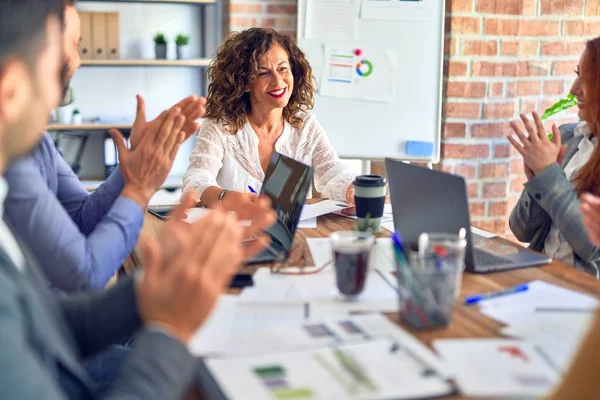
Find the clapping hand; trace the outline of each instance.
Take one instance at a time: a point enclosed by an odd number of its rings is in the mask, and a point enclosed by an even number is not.
[[[549,140],[542,122],[538,114],[533,112],[533,124],[524,113],[520,115],[528,134],[527,136],[515,121],[510,122],[516,138],[511,133],[507,138],[513,146],[523,157],[524,161],[525,173],[529,179],[543,170],[552,164],[556,162],[560,163],[566,151],[566,146],[561,146],[561,135],[556,125],[552,126],[553,136],[552,140]]]

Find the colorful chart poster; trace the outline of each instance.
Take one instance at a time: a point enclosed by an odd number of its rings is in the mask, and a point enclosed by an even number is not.
[[[390,20],[406,20],[425,21],[434,18],[434,1],[441,1],[439,0],[363,0],[361,10],[361,19]]]
[[[337,97],[370,101],[390,103],[394,101],[396,88],[396,78],[398,67],[398,52],[381,48],[359,48],[347,46],[324,45],[324,68],[319,93],[323,96]]]

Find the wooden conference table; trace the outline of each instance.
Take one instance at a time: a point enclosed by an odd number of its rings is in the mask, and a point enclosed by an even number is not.
[[[464,273],[460,296],[454,309],[451,323],[445,328],[422,332],[414,330],[398,321],[398,315],[386,312],[386,316],[429,346],[434,339],[448,338],[500,338],[504,336],[499,332],[503,325],[488,318],[479,312],[477,307],[463,305],[464,298],[471,295],[499,290],[519,284],[538,279],[591,295],[600,299],[600,281],[581,271],[577,270],[572,266],[559,261],[553,261],[552,263],[541,267],[517,269],[504,272],[485,274]],[[318,218],[317,229],[299,229],[296,234],[290,260],[300,260],[304,254],[308,266],[314,265],[305,238],[317,238],[328,237],[333,231],[352,230],[354,220],[336,215],[330,214]],[[142,235],[157,235],[163,221],[147,212],[144,224]],[[253,273],[261,266],[244,267],[240,273]],[[511,242],[501,238],[493,239],[505,245],[517,246]],[[390,236],[387,231],[382,230],[380,237]],[[239,290],[231,290],[230,293],[239,293]],[[454,399],[462,399],[465,397],[454,397]]]

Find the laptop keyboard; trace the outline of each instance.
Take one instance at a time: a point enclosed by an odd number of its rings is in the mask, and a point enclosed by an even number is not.
[[[479,249],[474,249],[474,253],[475,265],[479,267],[493,266],[497,266],[510,265],[515,263],[511,260],[507,259]]]

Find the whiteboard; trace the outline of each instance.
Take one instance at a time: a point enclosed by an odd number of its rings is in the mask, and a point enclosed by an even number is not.
[[[358,40],[352,41],[326,43],[317,38],[305,38],[307,2],[312,0],[298,0],[298,44],[307,56],[319,88],[324,68],[324,45],[350,45],[360,49],[374,47],[397,51],[399,55],[396,79],[396,91],[394,99],[389,103],[323,96],[320,91],[316,94],[314,112],[341,158],[378,159],[388,157],[411,161],[439,162],[440,156],[442,92],[443,72],[444,0],[431,0],[432,14],[427,21],[358,19]],[[433,142],[433,153],[429,156],[410,156],[405,153],[407,141]]]

